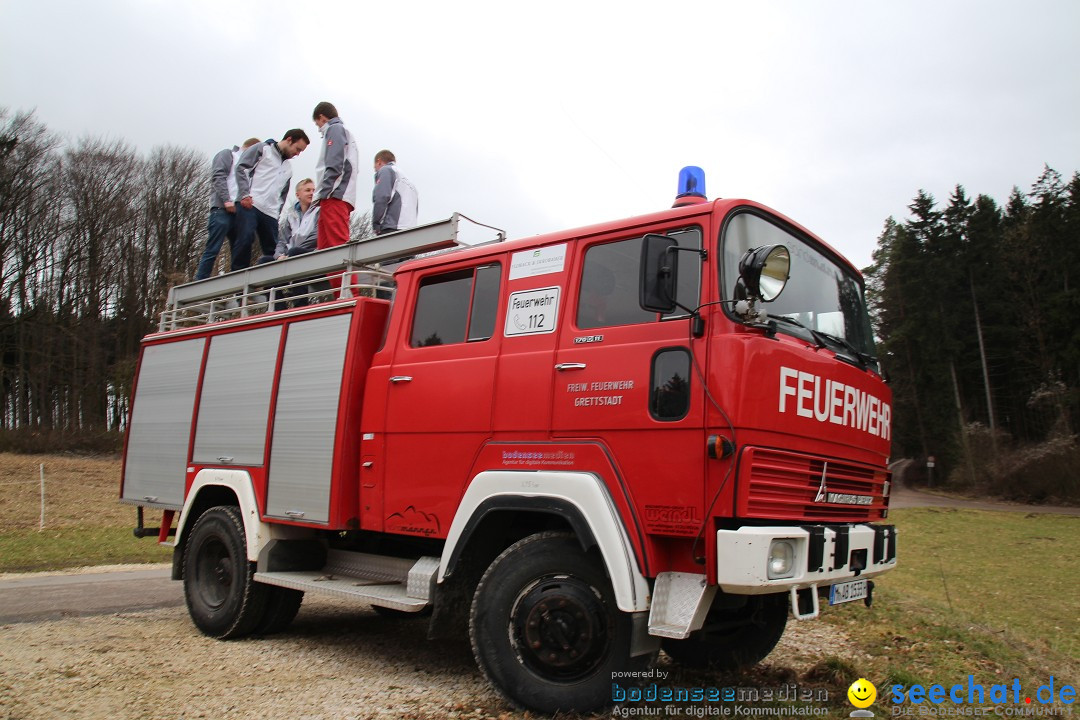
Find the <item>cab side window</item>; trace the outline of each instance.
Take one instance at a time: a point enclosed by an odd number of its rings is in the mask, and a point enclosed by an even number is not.
[[[586,250],[582,272],[576,319],[577,328],[584,329],[635,324],[660,320],[656,313],[645,311],[639,306],[638,285],[641,252],[643,237],[595,245]],[[686,307],[695,308],[698,304],[701,268],[699,255],[680,251],[679,257],[677,298]],[[701,232],[697,227],[664,233],[677,240],[680,247],[701,249]],[[662,319],[686,316],[686,312],[680,309]]]
[[[649,404],[650,413],[654,419],[661,421],[676,421],[685,417],[690,409],[691,357],[689,351],[684,348],[667,348],[657,353],[653,358]]]
[[[497,312],[501,266],[494,264],[475,268],[470,268],[432,276],[422,280],[419,288],[410,341],[411,347],[421,347],[486,340],[493,336]]]

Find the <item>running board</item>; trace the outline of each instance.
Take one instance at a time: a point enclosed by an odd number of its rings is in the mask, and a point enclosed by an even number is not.
[[[436,557],[422,557],[416,560],[362,553],[331,550],[327,553],[325,565],[319,569],[287,570],[278,569],[255,572],[255,581],[296,590],[333,595],[408,612],[419,612],[430,604],[434,596],[434,590],[440,559]]]
[[[370,581],[316,572],[281,572],[255,573],[254,580],[264,583],[306,592],[319,593],[341,597],[408,612],[419,612],[429,605],[429,600],[410,597],[406,586],[399,583],[393,584],[380,584]]]

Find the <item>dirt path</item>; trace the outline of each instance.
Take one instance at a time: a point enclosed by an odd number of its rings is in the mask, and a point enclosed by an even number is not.
[[[92,569],[88,572],[12,574],[0,576],[0,625],[4,624],[61,619],[67,617],[87,616],[179,606],[184,604],[182,584],[170,580],[171,568],[166,566],[135,566],[124,569]]]
[[[890,502],[890,509],[899,509],[917,507],[948,507],[980,510],[1080,516],[1080,507],[1037,505],[960,498],[911,489],[898,485],[892,494]]]
[[[25,720],[144,718],[210,718],[292,720],[495,718],[505,720],[536,717],[514,711],[491,690],[477,669],[467,643],[428,642],[425,619],[394,620],[379,616],[367,606],[326,597],[308,596],[292,628],[276,636],[221,642],[204,637],[192,626],[184,606],[0,626],[0,719]],[[857,662],[852,643],[841,631],[824,623],[791,621],[781,643],[764,664],[763,677],[801,677],[821,657],[834,656]],[[678,679],[677,670],[662,656],[659,667]],[[698,686],[703,679],[696,675],[691,682]]]

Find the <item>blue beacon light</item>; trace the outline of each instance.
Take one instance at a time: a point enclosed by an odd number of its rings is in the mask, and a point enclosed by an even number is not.
[[[698,166],[686,166],[680,170],[678,182],[678,193],[673,207],[677,207],[706,202],[704,171]]]

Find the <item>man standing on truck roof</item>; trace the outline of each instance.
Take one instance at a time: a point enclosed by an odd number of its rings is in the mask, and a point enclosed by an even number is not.
[[[418,194],[416,188],[401,172],[397,166],[395,154],[388,150],[382,150],[374,157],[375,183],[373,191],[373,202],[372,225],[376,234],[380,235],[413,227],[417,224],[418,210]]]
[[[319,215],[317,235],[317,248],[322,249],[346,244],[349,240],[350,227],[349,220],[356,201],[356,174],[358,167],[358,149],[354,136],[345,127],[333,103],[324,101],[317,104],[313,112],[313,119],[325,141],[316,168],[316,188],[314,201],[319,207]]]
[[[235,171],[237,190],[236,240],[232,262],[233,271],[250,266],[252,244],[257,234],[263,255],[272,255],[276,247],[279,215],[288,193],[292,174],[291,166],[287,161],[301,153],[309,144],[308,136],[300,129],[290,129],[279,143],[271,139],[248,148],[241,156]]]
[[[233,171],[242,151],[260,142],[258,138],[250,138],[240,147],[225,148],[215,155],[212,161],[210,201],[210,210],[208,222],[208,236],[206,248],[200,259],[195,276],[195,280],[201,280],[210,276],[223,243],[227,237],[232,250],[235,242],[235,222],[236,210],[234,200],[237,190],[235,176]]]

